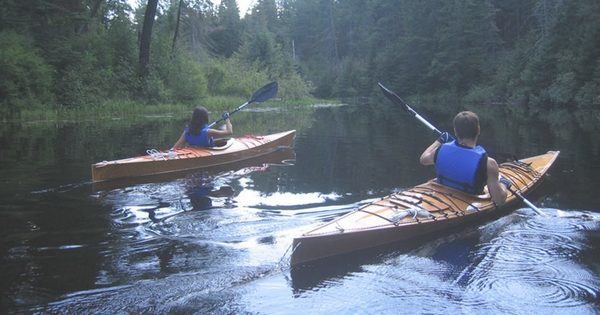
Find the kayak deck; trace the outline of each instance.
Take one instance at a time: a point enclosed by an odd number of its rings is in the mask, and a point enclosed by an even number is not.
[[[270,153],[282,147],[292,147],[295,136],[295,130],[262,136],[250,135],[229,139],[224,146],[211,148],[193,147],[188,147],[167,152],[154,151],[146,155],[111,161],[104,161],[92,165],[92,181],[96,182],[114,179],[153,175],[219,166],[238,162]]]
[[[206,176],[213,177],[223,172],[230,171],[240,174],[240,172],[246,173],[250,173],[254,171],[259,171],[273,165],[293,165],[295,158],[295,153],[293,147],[280,147],[266,154],[232,163],[202,168],[198,170],[185,170],[144,176],[121,178],[109,180],[99,181],[92,183],[92,190],[96,192],[99,191],[105,191],[142,184],[168,182],[190,175],[195,176]]]
[[[403,191],[389,195],[355,210],[339,218],[313,229],[294,239],[291,261],[292,266],[340,254],[387,244],[420,236],[478,219],[499,209],[491,200],[489,194],[481,195],[472,195],[438,184],[434,179],[425,183]],[[513,162],[502,163],[499,168],[501,174],[513,182],[513,189],[525,194],[533,189],[555,161],[559,153],[558,151],[551,151],[545,154]],[[518,197],[509,193],[506,202],[505,208],[519,201]]]

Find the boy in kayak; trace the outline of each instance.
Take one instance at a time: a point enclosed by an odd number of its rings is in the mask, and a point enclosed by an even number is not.
[[[225,112],[223,116],[225,123],[223,130],[210,128],[208,126],[208,112],[204,107],[200,106],[194,109],[191,120],[176,143],[174,144],[173,149],[178,149],[187,145],[207,147],[214,147],[214,138],[221,138],[229,136],[233,134],[232,125],[229,117],[229,113]]]
[[[479,118],[474,112],[464,111],[457,114],[453,121],[454,131],[457,139],[455,139],[447,132],[442,133],[439,138],[422,153],[420,160],[421,165],[435,165],[438,183],[472,194],[483,194],[486,185],[493,202],[499,207],[505,203],[507,195],[507,190],[512,185],[508,179],[499,176],[499,170],[497,162],[488,156],[484,148],[478,145],[477,142],[480,132]]]

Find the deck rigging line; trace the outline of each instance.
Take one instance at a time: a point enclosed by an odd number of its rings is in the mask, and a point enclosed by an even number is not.
[[[403,192],[398,193],[398,194],[406,197],[415,199],[419,200],[419,203],[415,203],[414,205],[416,206],[420,203],[426,203],[430,205],[436,209],[436,211],[442,211],[446,210],[444,209],[439,206],[428,200],[423,199],[421,196],[416,196],[410,195],[403,191]],[[405,201],[403,199],[395,198],[394,199]],[[451,208],[450,206],[445,203],[441,202],[444,204]]]
[[[471,203],[461,198],[457,197],[451,193],[447,193],[434,190],[430,188],[424,187],[414,187],[419,188],[423,191],[418,192],[438,201],[439,202],[447,205],[450,211],[454,212],[458,216],[463,216],[465,212],[460,210],[461,208],[457,205],[453,199],[457,199],[468,205],[468,206],[473,208],[477,212],[481,211],[478,207]],[[434,192],[446,197],[448,201],[443,201],[440,197],[435,195]]]
[[[506,163],[501,166],[513,172],[512,176],[507,174],[504,174],[518,180],[522,184],[526,186],[528,182],[532,181],[534,177],[539,177],[539,173],[533,169],[527,164],[521,162],[521,165],[516,164],[512,163]],[[527,168],[523,167],[524,164]]]
[[[385,220],[397,226],[399,222],[395,222],[391,220],[390,219],[376,213],[363,209],[359,209],[356,211],[360,211],[368,214],[373,215],[380,218]]]
[[[437,217],[432,213],[437,213],[442,212],[443,214],[444,209],[441,208],[430,202],[419,197],[404,194],[404,192],[401,192],[390,196],[389,200],[391,203],[398,204],[402,205],[402,203],[405,203],[411,206],[417,207],[430,213],[431,216],[427,217],[435,221],[437,221]],[[424,201],[428,203],[435,208],[436,208],[436,211],[432,212],[425,209],[419,206],[419,204],[424,202]],[[406,197],[414,199],[416,199],[420,202],[411,202],[413,201],[397,198],[396,199],[395,195],[401,194]],[[413,219],[417,221],[417,223],[421,223],[417,217],[417,215],[415,215]],[[410,210],[408,209],[403,209],[406,210]]]
[[[503,175],[506,177],[514,183],[518,183],[521,185],[526,187],[528,182],[527,178],[523,178],[525,177],[521,174],[514,172],[513,173],[505,174]]]
[[[480,209],[472,204],[461,198],[457,197],[450,193],[441,192],[427,187],[418,186],[412,189],[417,192],[428,196],[439,201],[439,202],[447,204],[456,212],[455,208],[456,209],[460,209],[460,208],[453,199],[457,199],[479,211]],[[447,202],[443,201],[440,197],[435,195],[434,193],[437,193],[447,198],[448,200]],[[451,202],[452,205],[449,205],[448,202]]]

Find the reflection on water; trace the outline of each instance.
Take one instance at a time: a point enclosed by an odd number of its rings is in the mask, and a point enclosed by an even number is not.
[[[147,148],[171,144],[180,131],[181,122],[160,121],[110,122],[106,126],[79,124],[40,127],[0,126],[5,150],[0,152],[0,260],[2,264],[0,309],[9,313],[172,313],[228,314],[233,313],[288,314],[391,313],[440,314],[463,313],[529,314],[533,313],[596,314],[600,309],[600,217],[595,187],[600,177],[594,165],[598,155],[585,132],[569,141],[545,138],[544,129],[521,126],[494,113],[481,115],[487,128],[482,140],[493,154],[527,156],[553,149],[562,150],[561,158],[537,196],[531,198],[551,216],[541,217],[527,209],[519,209],[495,220],[412,241],[335,258],[323,264],[291,271],[288,265],[293,237],[382,196],[423,182],[432,176],[432,170],[418,166],[417,156],[432,138],[401,111],[378,105],[351,105],[245,112],[236,117],[236,133],[265,132],[298,129],[295,149],[228,168],[91,185],[88,166],[94,161],[135,155]],[[446,121],[431,114],[433,121]]]

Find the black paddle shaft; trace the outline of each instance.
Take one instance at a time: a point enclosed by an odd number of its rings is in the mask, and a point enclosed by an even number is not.
[[[378,83],[379,86],[383,92],[385,96],[393,102],[403,107],[416,118],[424,124],[431,130],[435,132],[438,136],[443,133],[434,126],[409,106],[402,98],[392,91],[388,89],[382,84]]]

